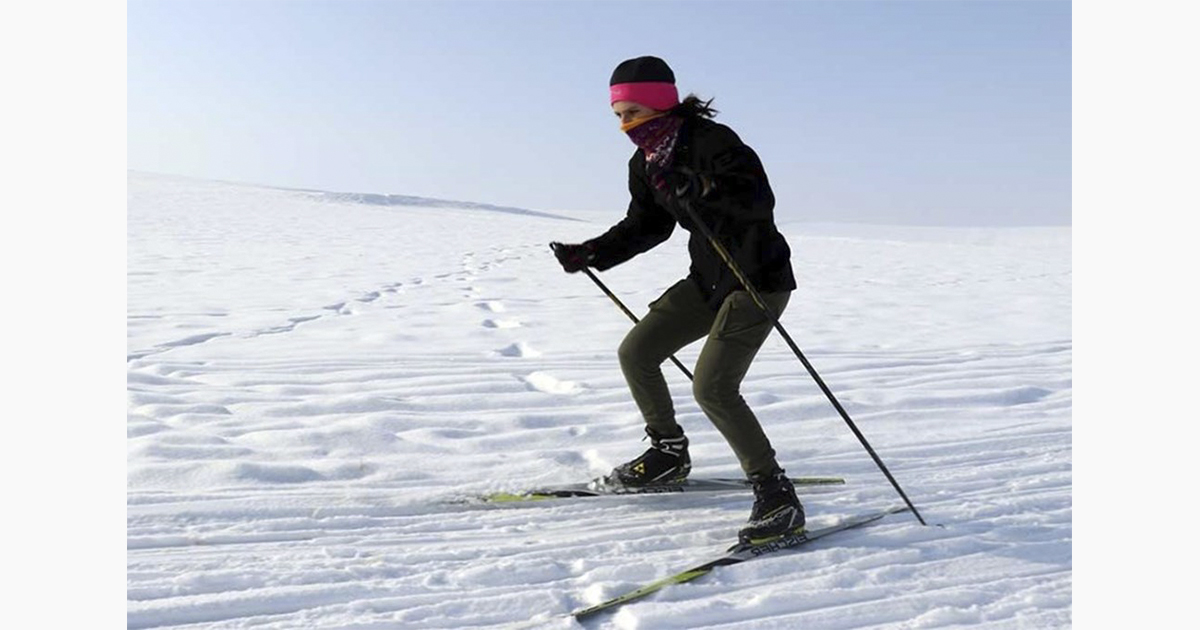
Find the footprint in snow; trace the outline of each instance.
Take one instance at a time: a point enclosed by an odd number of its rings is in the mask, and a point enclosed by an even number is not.
[[[160,344],[160,347],[167,348],[174,348],[201,344],[213,339],[230,335],[230,333],[205,333],[187,337],[185,338]]]
[[[506,312],[506,307],[500,301],[484,301],[476,303],[476,306],[484,310],[495,313],[502,313]]]
[[[542,356],[542,353],[523,342],[517,342],[495,352],[494,354],[505,357],[521,358]]]
[[[250,337],[256,337],[260,336],[285,333],[293,331],[301,324],[322,318],[320,315],[295,317],[288,319],[289,323],[285,325],[276,326],[251,333]]]
[[[583,390],[582,386],[574,382],[561,380],[553,376],[543,372],[535,372],[523,377],[517,377],[531,389],[546,393],[563,395],[579,393]]]
[[[517,328],[522,326],[521,322],[517,320],[493,319],[486,319],[482,325],[487,328],[506,329]]]
[[[160,344],[153,349],[137,352],[127,353],[127,361],[135,361],[146,357],[155,354],[176,348],[197,345],[219,338],[224,337],[231,336],[233,333],[222,333],[209,333],[194,335],[181,339]]]

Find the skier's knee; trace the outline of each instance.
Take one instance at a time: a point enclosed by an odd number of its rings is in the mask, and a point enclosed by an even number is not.
[[[697,373],[693,383],[693,396],[703,410],[708,410],[725,408],[739,397],[739,389],[735,386],[731,387],[715,378],[702,378],[702,373]]]
[[[618,349],[618,358],[622,369],[627,372],[631,369],[643,365],[647,362],[643,352],[639,344],[630,337],[626,337],[620,345]]]
[[[627,372],[631,370],[641,372],[652,371],[658,368],[668,357],[661,354],[662,351],[645,342],[644,338],[640,339],[636,336],[630,335],[624,339],[618,349],[618,358],[623,370]]]

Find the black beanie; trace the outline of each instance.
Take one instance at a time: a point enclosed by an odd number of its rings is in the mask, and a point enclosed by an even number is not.
[[[610,79],[610,86],[618,84],[641,82],[658,82],[675,83],[675,77],[673,72],[666,62],[660,58],[652,56],[643,56],[624,61],[617,66]]]

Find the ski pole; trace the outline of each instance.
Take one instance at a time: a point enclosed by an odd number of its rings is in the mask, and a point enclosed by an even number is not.
[[[621,301],[590,269],[584,267],[582,270],[618,307],[622,311],[636,324],[640,321]],[[689,380],[694,380],[692,373],[677,359],[673,355],[668,358],[686,375]],[[556,251],[555,243],[551,243],[551,249]]]
[[[679,195],[679,200],[684,210],[752,298],[755,303],[763,312],[803,365],[854,434],[921,524],[927,524],[894,477],[832,392],[783,327],[777,316],[763,299],[725,248],[695,211],[688,199]]]

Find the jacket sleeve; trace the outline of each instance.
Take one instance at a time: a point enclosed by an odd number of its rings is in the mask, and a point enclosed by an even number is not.
[[[716,219],[740,222],[772,221],[775,200],[764,169],[759,158],[752,148],[742,142],[735,132],[722,125],[715,125],[698,138],[695,147],[700,167],[710,176],[715,184],[712,191],[700,201],[700,205],[716,215]]]
[[[591,266],[602,271],[622,263],[656,246],[669,238],[676,224],[675,218],[655,202],[649,183],[633,160],[641,158],[635,155],[629,167],[629,189],[631,197],[626,216],[619,222],[602,235],[586,242],[596,254]]]

